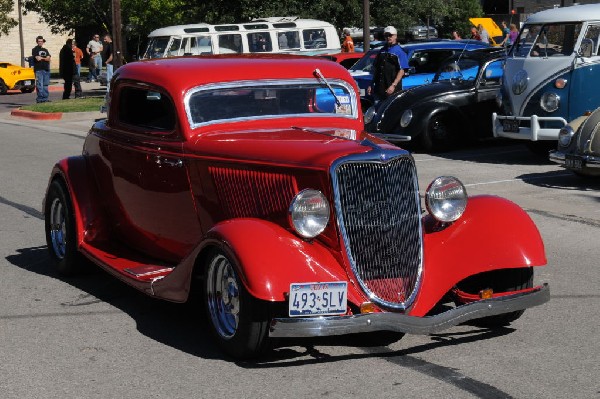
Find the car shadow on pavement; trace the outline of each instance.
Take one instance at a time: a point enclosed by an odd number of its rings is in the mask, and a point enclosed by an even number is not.
[[[516,177],[526,183],[540,187],[559,189],[575,192],[579,192],[583,195],[587,195],[599,201],[600,201],[600,177],[587,177],[581,176],[562,168],[558,171],[554,171],[539,173],[533,173],[523,174]]]
[[[6,257],[7,261],[24,270],[64,282],[88,294],[83,301],[77,299],[72,301],[60,303],[66,313],[73,313],[76,309],[79,313],[83,307],[102,302],[108,303],[129,315],[136,323],[138,331],[148,337],[166,345],[195,356],[208,359],[228,359],[215,346],[206,326],[206,319],[201,307],[188,304],[177,304],[152,298],[132,288],[95,266],[88,263],[86,272],[76,277],[62,277],[58,275],[45,245],[44,246],[18,249],[15,254]],[[93,300],[90,296],[98,299]]]
[[[93,317],[94,312],[82,312],[84,307],[103,302],[115,307],[127,314],[135,321],[139,332],[156,341],[181,351],[201,358],[231,360],[217,348],[209,332],[205,313],[198,304],[176,304],[152,298],[130,287],[91,264],[86,265],[88,269],[81,276],[64,278],[58,275],[49,254],[46,246],[17,249],[16,254],[5,257],[8,262],[24,270],[64,282],[86,293],[74,300],[61,303],[66,314],[73,314],[75,309],[84,316],[88,314]],[[430,336],[431,343],[395,351],[386,346],[379,345],[366,335],[361,335],[274,340],[272,350],[256,361],[236,361],[237,366],[247,368],[299,366],[305,364],[340,361],[370,357],[399,357],[424,352],[443,346],[458,345],[493,338],[511,333],[514,329],[506,328],[495,330],[475,328],[466,332],[435,334]],[[344,346],[360,348],[363,353],[339,355],[331,355],[320,350],[322,346]]]
[[[454,160],[488,164],[527,165],[554,165],[547,156],[532,153],[524,144],[506,140],[487,140],[468,144],[458,149],[446,152],[432,153],[414,152],[418,156],[431,156],[450,160]]]

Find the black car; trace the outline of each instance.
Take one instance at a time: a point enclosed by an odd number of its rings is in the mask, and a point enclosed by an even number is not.
[[[504,51],[472,51],[455,55],[445,60],[436,74],[432,83],[401,91],[370,108],[365,114],[366,130],[391,142],[401,142],[410,141],[427,151],[441,151],[446,150],[456,143],[466,138],[492,137],[491,115],[498,108],[496,95],[500,89],[505,55]]]

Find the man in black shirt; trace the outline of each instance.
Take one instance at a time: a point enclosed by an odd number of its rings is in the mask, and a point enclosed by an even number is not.
[[[112,39],[110,35],[106,34],[104,37],[102,56],[104,62],[106,66],[107,90],[108,91],[110,87],[110,82],[112,78],[113,74],[113,50]]]
[[[49,102],[49,95],[48,88],[50,77],[50,65],[51,57],[49,51],[44,47],[45,39],[41,36],[37,36],[36,41],[37,45],[32,50],[32,54],[34,65],[33,64],[36,80],[36,88],[37,94],[36,103]]]
[[[77,72],[73,47],[73,39],[68,38],[66,43],[60,51],[59,58],[59,71],[61,76],[64,80],[64,89],[62,99],[69,99],[73,84],[75,87],[75,98],[78,98],[82,96],[82,91],[80,83],[80,78]]]

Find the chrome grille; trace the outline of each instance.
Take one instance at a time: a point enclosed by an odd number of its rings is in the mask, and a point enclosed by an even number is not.
[[[401,156],[397,156],[388,161],[345,159],[333,168],[337,218],[352,267],[358,282],[373,302],[386,308],[397,309],[405,309],[414,299],[420,277],[422,261],[422,243],[420,202],[415,167],[412,158],[403,152]]]

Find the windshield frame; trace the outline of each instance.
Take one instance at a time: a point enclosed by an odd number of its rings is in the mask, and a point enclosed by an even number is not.
[[[339,114],[327,112],[317,113],[299,113],[268,115],[259,115],[220,119],[215,119],[204,122],[195,122],[190,103],[193,96],[197,93],[214,91],[241,90],[251,88],[260,89],[267,88],[284,87],[297,88],[306,86],[324,89],[325,91],[329,93],[327,86],[315,79],[306,79],[302,78],[298,79],[274,80],[276,79],[245,80],[230,82],[223,82],[206,84],[192,88],[184,95],[184,106],[189,125],[193,129],[210,125],[234,123],[238,122],[249,121],[292,118],[331,118],[358,119],[358,100],[356,92],[351,84],[344,80],[332,78],[327,80],[332,87],[344,89],[350,97],[351,112],[347,114]],[[293,123],[297,124],[297,120]]]

